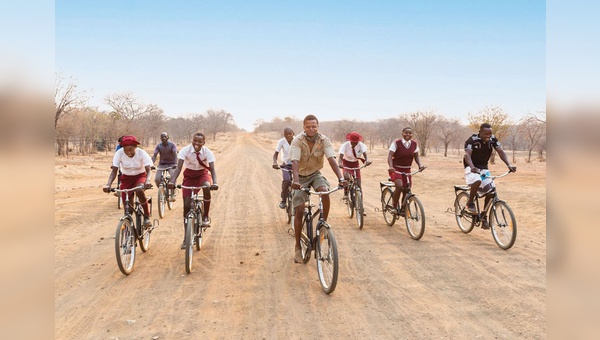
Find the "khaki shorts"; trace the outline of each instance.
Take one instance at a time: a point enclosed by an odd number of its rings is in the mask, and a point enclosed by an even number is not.
[[[329,188],[329,184],[325,177],[319,172],[321,171],[317,171],[305,177],[300,176],[299,178],[301,187],[305,188],[311,186],[315,191],[320,187],[324,187],[327,189]],[[301,190],[294,190],[292,204],[294,208],[304,204],[308,198],[308,194]]]

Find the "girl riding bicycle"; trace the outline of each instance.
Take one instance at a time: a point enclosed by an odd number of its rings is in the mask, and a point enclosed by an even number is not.
[[[110,187],[117,175],[117,171],[120,169],[122,173],[120,177],[120,189],[129,189],[144,184],[144,189],[148,189],[152,187],[150,180],[151,167],[153,163],[148,153],[144,150],[137,147],[140,144],[134,136],[123,136],[120,144],[122,147],[115,152],[111,168],[112,170],[109,176],[107,184],[103,187],[103,191],[107,193],[110,192]],[[151,214],[147,200],[143,189],[139,189],[135,191],[137,195],[144,212],[144,219],[143,224],[147,226],[151,226],[150,214]],[[133,192],[129,194],[130,201],[133,201]],[[125,202],[125,193],[123,193],[122,198]]]
[[[363,138],[358,132],[351,132],[346,135],[347,142],[342,143],[339,149],[339,166],[343,171],[343,175],[346,180],[350,180],[349,171],[353,171],[356,181],[357,186],[362,189],[361,184],[361,174],[360,170],[348,170],[343,168],[359,168],[359,160],[368,165],[372,162],[368,160],[367,151],[367,146],[362,142]],[[344,187],[344,198],[348,199],[348,187]]]
[[[402,131],[402,139],[395,140],[390,146],[388,155],[389,175],[395,186],[393,197],[393,207],[397,210],[401,192],[403,195],[402,200],[403,202],[406,195],[407,189],[411,187],[412,181],[411,175],[406,173],[411,173],[411,167],[414,159],[419,167],[419,171],[425,168],[421,163],[419,156],[419,149],[416,141],[412,141],[412,129],[409,127],[405,127]],[[401,206],[398,214],[403,216],[405,207]]]

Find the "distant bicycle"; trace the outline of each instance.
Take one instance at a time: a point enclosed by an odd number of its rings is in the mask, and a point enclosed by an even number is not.
[[[331,190],[324,192],[317,192],[313,191],[309,188],[302,188],[301,190],[309,194],[305,207],[302,225],[301,240],[302,255],[305,264],[309,260],[311,251],[314,250],[314,254],[317,264],[317,269],[320,283],[324,292],[329,295],[335,290],[337,282],[339,266],[337,244],[331,226],[324,220],[323,211],[322,195],[330,194],[342,188],[343,187],[339,186]],[[319,201],[318,209],[313,214],[310,199],[310,195],[319,195]],[[319,218],[315,228],[313,230],[313,220],[318,214]]]
[[[359,229],[362,229],[364,225],[364,214],[363,196],[362,191],[360,187],[358,187],[355,175],[356,171],[360,170],[372,163],[367,163],[357,168],[349,168],[344,166],[343,168],[347,170],[350,176],[349,180],[348,189],[348,199],[343,201],[347,207],[349,218],[356,216],[356,219]]]
[[[122,204],[123,204],[121,195],[117,193],[113,194],[116,196],[118,201],[117,200],[117,205],[118,209],[121,209]],[[117,183],[116,188],[119,188],[120,186],[120,178],[122,174],[120,170],[118,170],[117,179]]]
[[[399,202],[400,205],[405,207],[404,214],[400,214],[400,211],[393,206],[393,196],[395,189],[395,184],[390,180],[380,182],[382,211],[384,219],[388,226],[393,226],[396,220],[402,217],[404,218],[408,232],[412,239],[418,240],[423,236],[425,229],[425,214],[423,206],[416,194],[412,193],[410,186],[403,201]],[[417,170],[410,173],[405,173],[396,171],[396,173],[406,175],[415,175],[423,170]]]
[[[292,206],[293,189],[289,185],[288,187],[288,191],[285,202],[286,202],[286,206],[285,211],[286,211],[287,219],[286,223],[292,225],[293,227],[293,222],[294,210]],[[280,167],[279,170],[289,172],[291,175],[292,171],[284,168]]]
[[[153,226],[148,227],[143,224],[143,209],[136,194],[133,207],[130,203],[129,198],[129,193],[145,187],[141,185],[130,189],[124,189],[110,188],[110,192],[115,192],[119,194],[125,193],[124,214],[119,220],[115,235],[115,249],[118,267],[123,274],[128,275],[132,272],[135,262],[137,241],[139,241],[140,247],[143,252],[146,252],[150,247],[151,234],[154,228],[158,227],[158,220],[154,220]],[[152,212],[152,198],[148,197],[148,203],[150,212]]]
[[[478,192],[474,201],[476,207],[477,213],[473,214],[469,213],[466,208],[470,190],[469,186],[463,185],[454,185],[456,197],[454,204],[454,211],[457,223],[460,229],[464,233],[468,233],[472,231],[475,226],[480,226],[484,229],[490,228],[495,242],[502,249],[507,250],[513,246],[516,240],[517,230],[517,225],[515,217],[512,210],[505,201],[499,199],[494,185],[489,192]],[[492,196],[487,205],[480,211],[479,199],[489,195]],[[510,173],[510,171],[498,176],[491,176],[487,170],[482,179],[489,178],[494,179],[503,177]],[[484,226],[487,221],[489,227]]]
[[[176,169],[176,166],[168,167],[159,167],[155,169],[158,171],[162,171],[161,181],[158,188],[158,207],[159,217],[163,218],[165,214],[165,204],[171,211],[176,191],[175,193],[176,188],[168,189],[168,184],[171,177],[168,169]]]
[[[200,186],[196,187],[192,186],[177,185],[177,188],[189,189],[192,190],[192,206],[185,220],[185,267],[186,273],[190,274],[192,269],[193,249],[195,247],[197,251],[201,251],[202,241],[202,235],[208,226],[202,226],[202,220],[204,208],[204,200],[202,192],[202,189],[209,188],[213,191],[212,186]]]

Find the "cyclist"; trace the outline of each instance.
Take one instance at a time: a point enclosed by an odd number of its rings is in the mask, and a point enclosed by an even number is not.
[[[335,160],[335,153],[329,138],[318,133],[319,124],[317,118],[313,115],[307,115],[303,121],[303,126],[304,132],[298,135],[292,140],[290,150],[290,156],[292,163],[292,173],[293,177],[292,188],[297,190],[302,188],[311,186],[317,191],[328,191],[329,182],[326,179],[320,172],[323,166],[324,157],[328,159],[329,164],[343,186],[347,186],[347,181],[343,178],[338,165]],[[294,261],[297,263],[303,263],[300,240],[301,234],[304,204],[308,198],[308,194],[302,191],[295,191],[292,203],[295,209],[295,218],[294,222],[295,238],[295,252]],[[324,220],[326,220],[328,215],[330,204],[330,199],[328,195],[322,195]]]
[[[418,145],[416,141],[412,140],[412,129],[406,126],[402,131],[402,139],[398,139],[390,145],[388,156],[389,175],[395,186],[393,197],[393,207],[397,210],[401,192],[402,194],[402,202],[404,202],[405,197],[408,190],[412,184],[412,176],[398,173],[396,172],[410,173],[413,160],[417,163],[420,171],[426,167],[421,164]],[[403,203],[397,213],[401,216],[404,216],[405,207]]]
[[[286,127],[283,132],[284,137],[279,140],[273,155],[273,169],[285,169],[282,173],[283,178],[281,188],[281,201],[279,205],[281,209],[286,209],[286,199],[291,181],[291,177],[292,177],[290,172],[292,168],[290,157],[290,144],[294,136],[294,130],[290,127]],[[278,157],[280,152],[282,152],[282,159],[283,163],[281,166],[277,164]]]
[[[171,168],[177,164],[177,149],[174,143],[169,141],[169,137],[167,132],[162,132],[160,136],[161,141],[162,142],[156,145],[152,159],[153,164],[155,163],[157,155],[160,155],[159,168],[167,168],[171,176],[173,175],[174,169]],[[163,171],[156,171],[155,178],[156,187],[160,186],[160,183],[162,180]],[[175,197],[169,196],[169,201],[175,201]]]
[[[466,183],[470,188],[470,193],[467,205],[467,211],[472,214],[477,214],[474,199],[479,188],[483,192],[488,192],[494,190],[494,185],[491,178],[482,178],[479,171],[488,169],[488,162],[494,148],[502,160],[508,166],[509,172],[515,172],[517,168],[509,163],[508,158],[497,138],[493,135],[491,125],[487,123],[482,123],[478,134],[473,134],[465,143],[465,154],[463,159],[464,171],[464,176]],[[489,224],[484,215],[482,223],[483,228],[489,228]],[[484,206],[486,206],[492,195],[486,195]]]
[[[339,147],[339,161],[338,159],[339,166],[343,171],[344,177],[347,181],[350,177],[349,170],[344,169],[344,167],[351,168],[359,168],[359,160],[368,165],[372,162],[368,160],[367,151],[367,146],[362,142],[363,138],[358,132],[351,132],[346,135],[346,141]],[[361,184],[361,170],[353,170],[356,180],[356,185],[362,189]],[[344,187],[344,199],[348,200],[348,188]]]
[[[170,180],[169,189],[174,188],[176,180],[184,166],[186,168],[183,174],[183,186],[211,186],[212,190],[218,190],[217,177],[214,163],[215,157],[212,151],[205,146],[205,136],[201,133],[195,133],[191,144],[181,149],[178,155],[178,161],[177,166]],[[203,189],[204,207],[204,216],[202,216],[202,227],[210,227],[209,208],[210,210],[211,193],[209,188]],[[182,195],[184,202],[184,208],[183,212],[184,220],[184,233],[185,231],[185,220],[191,208],[191,202],[192,190],[188,189],[182,189]],[[185,249],[185,237],[181,247],[181,249]]]
[[[122,147],[115,152],[111,168],[113,168],[109,176],[107,184],[103,187],[103,191],[108,193],[111,185],[117,174],[119,167],[122,173],[120,177],[120,189],[129,189],[144,184],[144,189],[152,188],[150,181],[150,173],[153,163],[148,153],[144,150],[137,147],[140,144],[134,136],[123,136],[120,143]],[[148,203],[143,189],[139,189],[134,192],[137,194],[144,212],[144,219],[143,224],[147,226],[151,226],[150,213]],[[133,197],[133,191],[129,197],[131,202]],[[122,196],[124,203],[125,199],[125,192]]]

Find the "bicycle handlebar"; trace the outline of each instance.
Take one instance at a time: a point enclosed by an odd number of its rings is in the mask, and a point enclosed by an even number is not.
[[[178,185],[175,187],[182,189],[180,188],[194,190],[210,188],[212,190],[216,190],[212,188],[212,185],[206,186],[201,186],[197,187],[191,186]]]
[[[139,186],[132,188],[128,189],[124,189],[110,188],[109,191],[112,192],[116,192],[121,193],[125,192],[125,193],[137,190],[138,189],[143,189],[144,187],[144,185],[139,185]]]
[[[486,176],[486,178],[489,178],[494,179],[503,177],[509,174],[510,173],[512,173],[512,171],[509,171],[501,175],[493,176]]]
[[[394,172],[399,174],[406,175],[413,175],[418,173],[422,171],[426,168],[428,167],[424,167],[423,169],[419,169],[413,172],[409,173],[402,172],[396,171],[394,169]]]
[[[322,192],[316,192],[312,190],[311,189],[310,187],[298,189],[310,194],[313,194],[321,196],[322,195],[326,195],[334,192],[343,188],[343,186],[339,186],[335,188],[328,191]]]
[[[177,167],[177,165],[172,165],[174,166],[163,167],[165,168],[158,166],[160,167],[155,167],[155,170],[160,171],[164,171],[172,169],[176,169]]]
[[[279,170],[286,171],[291,173],[293,171],[288,169],[282,168],[280,167]]]
[[[366,163],[361,166],[357,168],[351,168],[344,166],[343,167],[344,169],[349,170],[360,170],[365,167],[373,163]]]

